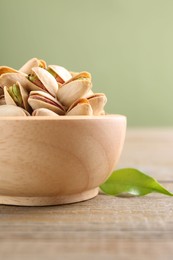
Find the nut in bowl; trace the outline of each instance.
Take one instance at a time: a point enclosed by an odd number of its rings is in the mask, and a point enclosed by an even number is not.
[[[33,60],[35,66],[44,70],[48,67],[45,62],[39,63],[39,59],[32,59],[22,67],[22,71],[16,71],[4,66],[0,68],[0,72],[4,71],[0,77],[1,96],[0,115],[0,125],[1,133],[0,140],[1,144],[0,157],[0,204],[6,204],[32,206],[51,205],[70,203],[90,199],[98,194],[98,188],[109,176],[116,165],[120,156],[122,150],[125,137],[126,127],[126,117],[119,115],[106,115],[104,111],[104,106],[106,103],[106,96],[102,93],[93,93],[91,90],[92,82],[89,73],[84,73],[78,77],[75,73],[71,73],[59,66],[49,66],[46,73],[51,71],[57,83],[57,90],[55,90],[55,81],[53,80],[54,88],[50,90],[51,83],[48,87],[48,79],[44,80],[38,79],[38,75],[34,75],[31,83],[31,75],[29,81],[27,72],[38,71],[32,68]],[[84,84],[79,81],[86,81]],[[34,82],[38,82],[36,86]]]

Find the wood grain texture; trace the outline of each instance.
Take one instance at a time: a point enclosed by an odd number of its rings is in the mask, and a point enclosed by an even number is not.
[[[109,196],[100,193],[100,195],[90,200],[74,204],[59,206],[36,207],[0,206],[0,259],[12,259],[16,260],[21,259],[89,259],[92,257],[99,260],[112,259],[131,259],[140,260],[153,258],[161,260],[165,259],[171,260],[173,252],[173,198],[157,194],[151,194],[144,197],[128,198],[121,198]],[[170,151],[172,152],[171,144],[173,140],[173,130],[159,129],[138,129],[134,130],[128,130],[125,146],[119,167],[134,166],[143,169],[149,169],[153,176],[160,178],[168,189],[173,191],[173,171]],[[159,168],[155,163],[159,163]]]
[[[0,204],[25,205],[25,206],[54,205],[75,202],[92,198],[97,194],[96,188],[110,175],[118,160],[123,147],[126,129],[126,117],[117,115],[90,117],[83,116],[69,117],[40,117],[6,118],[0,118],[0,127],[1,131],[0,140],[1,147],[0,152]]]

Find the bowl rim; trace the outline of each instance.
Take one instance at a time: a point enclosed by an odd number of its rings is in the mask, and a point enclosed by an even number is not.
[[[93,116],[86,116],[88,115],[82,116],[57,116],[59,117],[51,116],[20,116],[0,117],[0,121],[51,121],[49,120],[54,121],[71,121],[76,120],[74,121],[92,120],[99,120],[116,119],[120,119],[125,120],[128,118],[124,115],[118,114],[105,114],[107,115]]]

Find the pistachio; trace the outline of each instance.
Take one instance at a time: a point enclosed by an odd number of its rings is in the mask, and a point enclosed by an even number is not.
[[[94,93],[91,89],[83,96],[83,98],[87,98],[95,94]]]
[[[55,97],[58,90],[58,84],[54,77],[46,70],[42,68],[38,67],[34,67],[33,69],[32,67],[32,74],[29,74],[28,77],[29,80],[36,85],[41,89],[48,92],[49,93],[53,96]]]
[[[107,101],[107,99],[105,95],[106,94],[100,93],[96,93],[92,95],[87,98],[91,106],[93,111],[93,115],[103,115],[104,113],[104,107]]]
[[[23,102],[20,90],[18,85],[17,84],[13,84],[15,85],[9,87],[7,91],[8,91],[8,92],[14,101],[17,105],[18,106],[22,107],[23,106]]]
[[[35,67],[40,67],[45,69],[47,66],[45,61],[44,60],[40,60],[36,58],[33,58],[31,59],[24,64],[19,70],[19,71],[27,74],[31,74],[32,72],[32,68]]]
[[[49,94],[45,92],[41,91],[31,91],[29,95],[28,102],[34,111],[35,110],[39,108],[46,108],[56,113],[61,115],[65,114],[65,108],[53,97]]]
[[[4,88],[4,86],[10,87],[11,86],[17,82],[19,82],[22,86],[22,87],[28,91],[35,90],[39,90],[40,88],[27,79],[26,75],[22,74],[24,73],[7,73],[0,76],[0,88]]]
[[[92,115],[93,113],[91,106],[89,103],[90,102],[86,99],[80,99],[76,101],[69,107],[69,108],[66,114],[66,115],[70,116],[75,115]]]
[[[19,107],[11,105],[1,105],[0,108],[0,117],[4,117],[19,116],[30,116],[30,114],[25,110]]]
[[[46,89],[42,83],[38,78],[37,76],[33,74],[29,74],[28,77],[29,80],[36,85],[41,89],[46,91]]]
[[[70,107],[74,102],[82,97],[91,89],[92,85],[91,80],[91,76],[90,74],[86,72],[82,72],[74,77],[64,84],[62,86],[58,91],[57,93],[57,97],[60,102],[67,107]]]
[[[31,112],[31,108],[28,103],[27,101],[28,97],[28,92],[23,88],[19,82],[16,82],[16,83],[9,87],[4,86],[4,92],[6,104],[11,105],[15,105],[19,106],[23,108],[29,112]]]
[[[55,116],[55,117],[59,116],[59,115],[52,111],[48,109],[44,108],[39,108],[35,110],[34,110],[32,114],[32,116]]]
[[[6,66],[0,66],[0,75],[7,73],[11,73],[16,72],[18,71],[10,67]]]
[[[69,71],[64,68],[64,67],[56,65],[49,65],[48,68],[49,73],[50,73],[54,76],[58,83],[62,84],[71,79],[72,77]]]
[[[70,83],[68,82],[72,81],[80,79],[83,79],[91,81],[91,74],[85,71],[81,72],[77,74],[76,74],[67,82],[65,83]]]
[[[92,84],[91,74],[87,72],[79,72],[69,71],[64,67],[56,65],[51,65],[47,66],[45,61],[36,58],[32,58],[23,65],[18,71],[12,68],[5,66],[0,66],[0,103],[1,107],[4,107],[4,103],[9,112],[7,114],[12,115],[12,109],[15,109],[14,114],[27,115],[32,112],[32,116],[52,116],[65,115],[69,116],[74,115],[92,115],[96,116],[105,114],[104,107],[107,101],[106,96],[102,93],[95,93],[91,90]],[[3,109],[5,108],[1,108],[1,114],[4,114]]]

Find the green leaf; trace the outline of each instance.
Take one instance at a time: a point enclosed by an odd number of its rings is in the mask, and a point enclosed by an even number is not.
[[[114,171],[110,177],[100,186],[100,189],[105,193],[110,195],[121,196],[141,196],[154,192],[161,193],[166,195],[173,196],[173,193],[170,192],[166,189],[153,178],[143,173],[136,169],[130,168],[126,168],[124,169],[120,169],[116,171]]]

